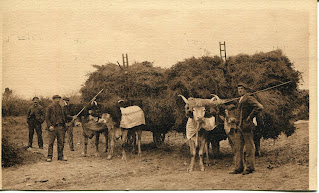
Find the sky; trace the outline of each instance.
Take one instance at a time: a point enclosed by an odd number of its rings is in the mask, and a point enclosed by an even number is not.
[[[129,63],[147,61],[153,62],[155,66],[167,68],[186,58],[195,57],[206,55],[212,56],[219,55],[219,41],[226,41],[227,56],[236,55],[241,53],[248,54],[271,51],[278,48],[293,62],[296,69],[302,73],[303,79],[299,87],[309,89],[309,55],[310,51],[309,38],[311,33],[309,21],[313,18],[313,13],[309,11],[311,6],[310,1],[295,1],[281,0],[263,1],[259,0],[233,1],[197,1],[193,0],[177,1],[154,1],[138,0],[133,2],[117,1],[104,2],[100,1],[56,1],[31,1],[2,2],[2,60],[2,93],[7,86],[18,95],[28,99],[34,96],[70,95],[77,92],[85,81],[88,73],[94,71],[93,64],[101,65],[111,62],[122,61],[122,53],[128,53]]]

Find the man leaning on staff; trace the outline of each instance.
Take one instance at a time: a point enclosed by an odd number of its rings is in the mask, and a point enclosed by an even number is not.
[[[63,108],[60,104],[61,97],[58,95],[54,95],[52,104],[49,105],[46,112],[46,121],[48,129],[49,144],[47,162],[51,162],[52,161],[53,153],[53,147],[55,139],[57,139],[58,160],[61,161],[67,161],[67,159],[65,159],[63,155],[64,141],[66,129],[66,121],[68,120],[72,120],[72,116],[67,116]]]
[[[249,174],[255,171],[255,148],[253,136],[253,131],[255,127],[253,122],[253,118],[263,109],[263,106],[257,101],[255,97],[248,95],[249,86],[243,83],[239,83],[237,86],[238,94],[241,96],[237,105],[237,109],[239,120],[239,126],[240,130],[236,132],[231,133],[229,136],[233,144],[234,159],[235,169],[231,174],[237,174],[241,173],[244,175]],[[244,147],[246,151],[246,159],[244,159]],[[244,160],[246,160],[245,167],[244,169]]]

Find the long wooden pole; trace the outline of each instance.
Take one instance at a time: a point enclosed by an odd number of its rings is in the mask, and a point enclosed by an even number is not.
[[[271,87],[258,91],[252,93],[248,93],[248,95],[253,95],[261,92],[265,92],[265,91],[269,90],[285,85],[289,83],[292,83],[292,81],[287,81],[289,82],[285,82]],[[224,99],[223,104],[227,103],[240,99],[240,97],[236,97],[238,98],[228,99]]]
[[[80,112],[77,114],[76,115],[77,118],[89,104],[93,102],[96,98],[103,90],[103,89],[99,91],[90,101],[86,106],[82,108]]]

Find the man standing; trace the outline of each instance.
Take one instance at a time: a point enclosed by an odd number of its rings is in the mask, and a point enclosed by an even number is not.
[[[28,109],[27,114],[27,120],[29,131],[29,140],[28,147],[32,148],[33,139],[34,133],[34,129],[36,132],[38,141],[38,145],[40,149],[44,149],[43,148],[42,127],[41,126],[44,121],[44,108],[40,105],[39,104],[39,98],[37,97],[35,97],[32,99],[33,103]]]
[[[238,129],[234,130],[233,132],[229,133],[229,138],[233,144],[233,149],[235,166],[235,170],[230,174],[238,174],[243,172],[243,175],[249,174],[255,171],[255,148],[253,136],[253,131],[255,127],[253,123],[253,118],[264,108],[254,97],[247,94],[248,87],[243,83],[239,83],[237,88],[240,96],[241,96],[237,105],[237,109],[239,120]],[[243,151],[245,147],[246,153],[246,164],[245,162],[246,167],[244,172],[244,153]]]
[[[72,118],[71,113],[71,104],[69,104],[69,98],[65,97],[63,99],[64,103],[64,107],[65,113],[69,119],[66,120],[66,126],[67,130],[66,131],[68,134],[68,143],[71,151],[74,151],[73,134],[73,126],[74,122],[70,121],[70,118]]]
[[[58,159],[58,160],[63,161],[68,161],[64,158],[63,154],[64,142],[66,127],[66,125],[65,125],[67,117],[61,105],[60,104],[61,97],[58,95],[54,95],[52,104],[48,106],[46,114],[46,121],[48,129],[49,144],[48,151],[48,156],[47,161],[50,162],[52,161],[53,153],[53,147],[55,139],[57,139]]]

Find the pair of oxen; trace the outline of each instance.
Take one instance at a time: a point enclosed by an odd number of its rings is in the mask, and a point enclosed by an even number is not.
[[[212,144],[212,148],[213,150],[217,148],[217,152],[214,153],[219,153],[219,141],[212,140],[213,136],[210,135],[210,133],[219,134],[213,131],[217,128],[223,127],[227,136],[232,128],[236,128],[239,121],[237,117],[238,114],[237,109],[234,104],[228,103],[224,100],[222,100],[216,95],[211,99],[191,98],[186,99],[184,96],[180,95],[185,103],[185,113],[188,120],[186,126],[186,136],[189,141],[190,150],[191,154],[191,161],[189,166],[188,171],[193,171],[197,148],[198,148],[199,162],[200,170],[203,171],[205,170],[203,158],[204,152],[205,150],[206,156],[205,162],[208,164],[209,162],[209,156],[208,152],[210,143]],[[256,150],[256,155],[260,155],[260,140],[261,136],[256,131],[256,135],[254,135],[254,139]],[[258,119],[254,118],[253,122],[256,126],[258,122],[262,122]],[[218,123],[218,119],[223,120]],[[229,145],[232,145],[231,140]],[[213,114],[210,112],[215,112]]]

